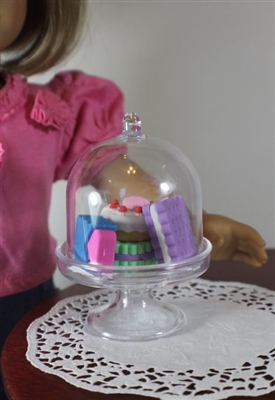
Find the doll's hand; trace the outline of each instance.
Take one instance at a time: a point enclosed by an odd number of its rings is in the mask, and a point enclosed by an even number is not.
[[[224,216],[204,213],[203,218],[203,224],[204,236],[209,239],[213,246],[213,248],[211,256],[212,260],[234,260],[243,262],[255,267],[261,267],[268,259],[265,249],[265,242],[256,230],[247,225],[238,222]]]

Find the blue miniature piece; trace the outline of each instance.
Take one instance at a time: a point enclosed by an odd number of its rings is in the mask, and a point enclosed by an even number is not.
[[[74,247],[74,258],[80,261],[89,262],[87,247],[88,242],[92,234],[95,229],[109,230],[116,231],[117,227],[115,224],[101,216],[78,215],[76,222],[75,234]]]

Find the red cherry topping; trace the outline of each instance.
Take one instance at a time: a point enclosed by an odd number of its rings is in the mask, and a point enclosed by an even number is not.
[[[134,212],[138,214],[142,214],[142,207],[141,206],[137,206],[134,208]]]
[[[119,204],[118,200],[114,200],[109,204],[109,208],[114,209],[115,207],[116,209]]]
[[[128,211],[127,207],[122,205],[121,206],[120,205],[118,209],[119,211],[120,212],[124,213]]]

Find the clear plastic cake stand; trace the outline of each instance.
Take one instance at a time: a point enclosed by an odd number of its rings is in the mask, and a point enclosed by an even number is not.
[[[58,268],[65,277],[79,284],[92,287],[108,289],[114,293],[109,302],[91,309],[84,325],[85,332],[107,339],[122,341],[133,341],[152,340],[173,334],[184,327],[187,322],[184,312],[178,306],[154,300],[153,290],[159,287],[180,283],[193,279],[201,275],[208,269],[210,261],[211,243],[204,237],[197,255],[179,262],[141,266],[110,266],[98,265],[76,261],[70,255],[67,243],[60,244],[56,250]]]

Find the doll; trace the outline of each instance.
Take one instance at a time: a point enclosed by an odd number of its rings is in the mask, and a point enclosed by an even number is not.
[[[67,178],[74,163],[87,147],[95,146],[102,141],[117,136],[121,130],[121,123],[123,115],[123,95],[118,87],[108,80],[90,76],[78,71],[68,71],[58,74],[46,85],[29,84],[26,79],[27,76],[43,72],[56,65],[70,54],[80,36],[84,21],[86,0],[12,0],[8,1],[0,0],[1,25],[0,30],[1,69],[0,74],[0,177],[1,186],[0,207],[1,222],[0,243],[1,283],[0,287],[1,329],[0,348],[14,325],[26,312],[55,291],[52,281],[52,276],[56,265],[54,251],[56,243],[50,236],[47,222],[50,202],[51,186],[54,181]],[[261,265],[266,261],[265,242],[253,228],[222,216],[204,213],[204,235],[212,242],[213,248],[212,259],[223,260],[231,259],[239,260],[256,267]]]

